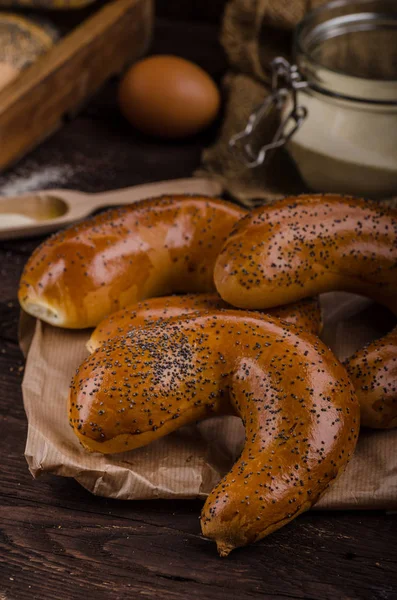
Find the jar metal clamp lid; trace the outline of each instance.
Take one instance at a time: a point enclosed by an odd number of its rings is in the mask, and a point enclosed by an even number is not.
[[[308,86],[308,82],[303,80],[296,65],[292,65],[285,58],[277,57],[271,62],[272,76],[271,93],[266,99],[250,116],[244,130],[232,136],[229,142],[229,146],[234,148],[241,144],[241,158],[245,165],[250,168],[256,167],[263,163],[268,152],[284,145],[301,126],[307,115],[307,108],[298,105],[297,91]],[[254,150],[250,142],[250,137],[262,119],[266,118],[273,109],[281,111],[288,96],[292,96],[292,107],[288,114],[282,119],[272,139],[269,143],[262,145],[258,152]]]
[[[271,91],[264,101],[250,116],[244,130],[231,137],[229,144],[247,167],[253,168],[262,164],[270,151],[285,145],[297,132],[310,115],[300,94],[315,94],[326,102],[344,102],[354,108],[360,109],[361,107],[391,110],[397,109],[397,2],[393,0],[335,0],[308,13],[298,25],[294,33],[293,63],[279,56],[271,62]],[[279,116],[279,125],[272,139],[257,150],[253,147],[252,136],[261,121],[275,110]]]

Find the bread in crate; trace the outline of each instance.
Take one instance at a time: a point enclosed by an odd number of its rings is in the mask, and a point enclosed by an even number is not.
[[[41,18],[33,18],[11,13],[5,12],[0,14],[0,89],[3,88],[14,79],[26,68],[36,61],[38,57],[44,54],[52,47],[59,37],[57,30],[48,21]]]

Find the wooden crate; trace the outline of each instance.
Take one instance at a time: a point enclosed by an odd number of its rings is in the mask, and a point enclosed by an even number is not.
[[[73,115],[99,88],[109,77],[118,73],[129,63],[143,55],[149,46],[153,23],[153,0],[114,0],[100,8],[64,37],[46,54],[26,70],[13,82],[0,92],[0,170],[4,170],[60,127],[66,115]]]

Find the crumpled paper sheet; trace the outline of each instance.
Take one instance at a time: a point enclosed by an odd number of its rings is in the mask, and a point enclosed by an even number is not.
[[[184,428],[143,448],[115,455],[88,453],[82,448],[68,423],[67,402],[69,384],[76,368],[88,354],[85,348],[90,332],[61,330],[22,314],[20,334],[21,347],[28,356],[23,383],[23,397],[28,420],[28,433],[25,454],[31,472],[35,478],[43,472],[74,478],[93,494],[122,499],[179,498],[204,498],[220,478],[228,471],[241,450],[245,432],[238,417],[219,417]],[[397,430],[385,431],[363,431],[354,456],[347,468],[315,508],[331,509],[362,508],[397,509]],[[323,294],[324,331],[321,336],[342,360],[360,346],[390,329],[394,322],[382,308],[363,298],[343,293]]]

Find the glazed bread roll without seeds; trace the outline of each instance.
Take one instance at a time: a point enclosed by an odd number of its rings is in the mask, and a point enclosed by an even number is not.
[[[233,305],[243,308],[264,310],[279,304],[298,301],[303,298],[334,290],[343,290],[367,296],[388,307],[397,315],[397,211],[373,202],[330,194],[324,195],[315,194],[288,198],[254,210],[237,223],[217,259],[214,274],[217,290],[223,299]],[[394,361],[397,357],[397,328],[391,335],[372,344],[368,350],[360,351],[344,364],[353,378],[366,426],[388,428],[397,425],[397,390]],[[388,368],[391,360],[394,368]]]
[[[149,299],[135,304],[126,309],[122,309],[106,318],[96,327],[87,343],[87,349],[92,352],[104,343],[114,337],[123,336],[137,328],[149,325],[155,322],[177,316],[181,316],[221,308],[231,308],[216,294],[189,294],[180,296],[173,296]],[[322,326],[322,317],[318,298],[309,298],[297,303],[271,309],[267,313],[285,320],[303,328],[310,333],[319,334]]]
[[[114,453],[146,445],[186,424],[216,415],[233,414],[240,416],[245,426],[246,438],[243,452],[231,470],[211,492],[202,511],[201,522],[203,534],[216,542],[221,555],[226,556],[232,549],[258,540],[287,523],[314,504],[346,465],[354,450],[359,429],[359,407],[353,388],[344,368],[325,345],[316,337],[275,318],[243,311],[213,310],[199,316],[175,317],[150,327],[137,329],[124,338],[114,338],[99,348],[83,362],[72,381],[69,400],[70,424],[84,447],[91,451]]]
[[[18,295],[21,306],[28,313],[53,325],[68,328],[94,327],[108,315],[130,304],[147,298],[175,293],[214,291],[213,267],[220,249],[236,221],[246,214],[245,210],[223,200],[199,196],[168,196],[144,201],[122,208],[108,211],[56,234],[39,246],[28,261],[22,275]]]

